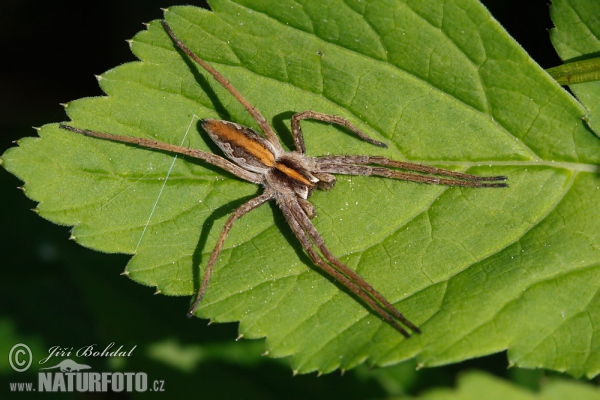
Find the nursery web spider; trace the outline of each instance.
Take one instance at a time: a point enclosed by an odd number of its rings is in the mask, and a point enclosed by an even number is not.
[[[408,320],[381,294],[333,255],[310,220],[316,215],[314,207],[307,199],[316,188],[328,190],[334,186],[335,178],[332,174],[376,176],[422,183],[478,188],[485,187],[507,187],[505,176],[484,177],[417,164],[392,160],[381,156],[354,156],[336,155],[316,157],[307,156],[300,121],[306,119],[312,119],[342,125],[361,139],[380,147],[388,147],[383,143],[372,139],[344,118],[311,111],[298,112],[291,119],[291,127],[296,151],[286,152],[281,145],[275,132],[266,120],[232,85],[227,79],[180,41],[165,21],[160,22],[177,47],[208,72],[243,105],[257,123],[265,137],[248,128],[229,121],[205,119],[201,126],[229,159],[204,151],[172,145],[148,139],[123,136],[81,129],[61,124],[61,128],[87,136],[146,147],[194,157],[219,167],[246,181],[262,185],[265,192],[240,206],[229,216],[211,254],[195,300],[188,314],[193,314],[204,296],[214,266],[223,247],[225,239],[236,220],[270,200],[275,200],[294,233],[311,260],[320,268],[367,304],[376,313],[405,337],[411,336],[397,321],[402,323],[414,332],[420,333],[420,329]],[[402,172],[389,168],[396,168],[411,172]]]

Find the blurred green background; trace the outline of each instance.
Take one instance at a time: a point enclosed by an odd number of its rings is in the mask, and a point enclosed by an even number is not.
[[[236,340],[237,324],[207,325],[204,320],[184,318],[190,299],[153,296],[153,289],[139,286],[121,275],[129,256],[103,254],[88,250],[68,240],[70,229],[47,222],[31,211],[36,205],[17,188],[22,182],[0,169],[1,272],[0,313],[0,398],[8,394],[9,382],[34,381],[38,367],[19,375],[8,365],[8,353],[15,343],[27,343],[34,353],[34,362],[46,356],[50,346],[80,347],[96,343],[100,349],[112,342],[127,349],[137,346],[130,358],[118,360],[86,359],[95,371],[145,371],[151,379],[165,380],[165,393],[145,393],[164,398],[194,395],[210,398],[347,398],[382,398],[405,394],[416,395],[435,387],[453,387],[461,371],[480,369],[535,390],[547,377],[559,374],[540,370],[509,369],[505,353],[490,356],[440,368],[416,371],[412,361],[394,367],[371,370],[364,365],[342,375],[338,372],[319,377],[314,374],[293,377],[286,359],[275,360],[259,356],[265,349],[262,341]],[[83,97],[102,95],[94,76],[122,63],[135,60],[125,41],[143,28],[141,23],[162,17],[161,7],[172,5],[163,1],[107,0],[103,2],[4,0],[0,6],[0,37],[3,61],[0,65],[0,154],[13,145],[11,141],[36,134],[30,127],[67,120],[60,103]],[[560,63],[550,43],[547,30],[552,27],[547,0],[484,0],[491,12],[542,67],[549,68]],[[97,395],[64,394],[55,398],[102,397]],[[28,398],[26,394],[13,394],[13,398]]]

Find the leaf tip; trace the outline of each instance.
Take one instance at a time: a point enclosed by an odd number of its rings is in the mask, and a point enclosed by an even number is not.
[[[161,10],[165,13],[169,12],[169,8],[161,8]]]
[[[425,364],[420,362],[420,364],[419,362],[416,366],[416,370],[419,370],[425,367]]]
[[[323,375],[323,372],[321,371],[317,371],[317,377],[319,377]]]
[[[33,208],[30,210],[37,214],[39,214],[39,210],[37,208]]]
[[[24,186],[18,186],[17,189],[24,191],[25,191],[25,190]]]
[[[294,376],[298,375],[299,371],[296,369],[294,369],[293,372],[293,376]]]
[[[162,292],[161,290],[157,288],[155,292],[154,291],[154,295],[158,295],[163,293]]]
[[[145,22],[142,22],[142,26],[143,24],[147,29],[150,25],[150,24]]]
[[[134,41],[132,40],[134,39],[126,39],[128,40],[124,40],[131,46],[132,45]]]
[[[94,75],[97,81],[102,81],[100,80],[105,79],[101,76],[103,75]]]
[[[269,350],[266,350],[260,355],[264,357],[269,355]]]
[[[41,127],[32,126],[33,129],[37,131],[40,131],[41,129]],[[13,143],[16,142],[15,140]]]
[[[238,341],[244,337],[244,336],[243,334],[239,334],[237,338],[234,340]]]
[[[129,272],[130,271],[126,270],[124,271],[119,275],[128,276],[129,276]]]
[[[72,234],[71,234],[69,238],[69,240],[75,241],[76,240],[76,236]]]
[[[68,103],[60,103],[58,104],[65,108],[69,107],[68,106]]]
[[[340,375],[343,376],[345,374],[346,370],[347,369],[341,368],[340,371]]]

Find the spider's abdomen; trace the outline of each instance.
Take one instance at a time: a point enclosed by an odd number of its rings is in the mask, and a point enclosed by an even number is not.
[[[268,140],[261,136],[251,129],[232,122],[212,119],[207,119],[202,122],[203,127],[211,138],[225,154],[229,159],[243,168],[253,172],[264,173],[269,169],[276,166],[276,160],[279,156],[278,152],[275,148]]]

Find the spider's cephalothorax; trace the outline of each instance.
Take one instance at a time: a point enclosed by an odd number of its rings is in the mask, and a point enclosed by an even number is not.
[[[232,122],[210,119],[203,120],[202,127],[229,159],[199,150],[176,146],[144,138],[137,138],[87,130],[60,124],[61,128],[88,136],[146,147],[194,157],[219,167],[246,181],[262,185],[265,192],[243,204],[232,213],[225,224],[210,257],[195,300],[188,314],[192,316],[204,296],[214,266],[217,261],[228,233],[237,219],[270,200],[275,200],[300,243],[313,262],[317,266],[365,303],[376,313],[405,337],[411,336],[398,322],[402,323],[413,331],[419,333],[419,329],[402,315],[393,305],[355,272],[340,261],[333,255],[310,220],[315,216],[314,207],[307,199],[315,188],[331,189],[335,183],[334,174],[376,176],[422,183],[476,188],[507,187],[504,176],[484,177],[375,156],[356,156],[336,155],[317,157],[307,156],[300,121],[304,119],[312,119],[342,125],[361,139],[379,147],[387,147],[384,143],[369,137],[346,119],[309,110],[292,115],[291,126],[296,151],[288,152],[284,151],[275,133],[264,117],[232,86],[230,82],[210,65],[195,54],[177,37],[164,20],[160,22],[177,47],[208,72],[243,105],[259,126],[264,137],[251,129]]]

